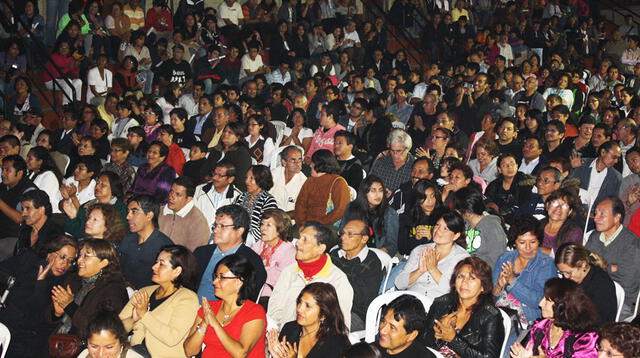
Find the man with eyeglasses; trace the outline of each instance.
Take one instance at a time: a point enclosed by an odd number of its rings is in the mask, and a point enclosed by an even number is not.
[[[386,197],[390,196],[400,185],[410,179],[412,167],[415,157],[409,152],[412,147],[412,139],[408,133],[401,129],[393,129],[390,133],[387,139],[388,154],[382,156],[375,160],[371,168],[370,173],[378,176],[382,179],[387,190]]]
[[[208,226],[212,232],[211,228],[214,222],[218,208],[231,204],[243,193],[234,184],[236,177],[236,168],[231,162],[223,159],[215,165],[214,169],[208,174],[210,178],[209,182],[197,186],[194,195],[195,206],[201,211],[207,220]]]
[[[334,249],[330,252],[330,256],[335,266],[344,272],[354,291],[354,299],[351,314],[351,331],[364,330],[367,309],[370,303],[377,295],[384,276],[382,264],[376,253],[367,247],[370,236],[370,226],[362,220],[352,220],[347,222],[339,233],[339,248]]]
[[[540,220],[546,217],[545,201],[552,192],[560,188],[562,180],[562,173],[556,168],[548,166],[543,168],[539,173],[537,177],[535,186],[537,190],[537,193],[532,193],[530,200],[516,211],[516,215],[525,214],[533,215],[536,219]]]
[[[299,193],[303,185],[306,181],[307,177],[301,172],[303,159],[303,153],[300,147],[293,145],[285,147],[280,154],[282,166],[271,170],[274,186],[268,191],[276,200],[278,207],[291,215],[295,209],[295,204]]]
[[[571,172],[570,176],[580,180],[581,194],[582,202],[591,205],[600,201],[607,196],[617,196],[622,182],[622,175],[614,167],[622,156],[620,145],[614,141],[608,141],[600,146],[598,158],[592,159],[585,159],[580,167],[576,168]]]
[[[348,118],[341,118],[337,123],[341,125],[348,131],[355,134],[361,139],[363,134],[366,126],[366,122],[364,118],[364,112],[368,105],[368,101],[363,98],[355,98],[349,109],[349,114]]]
[[[545,98],[538,91],[538,83],[536,77],[531,76],[524,82],[525,84],[524,90],[514,94],[512,101],[512,105],[515,107],[519,104],[525,104],[531,109],[536,109],[540,111],[540,112],[544,112],[546,108]]]
[[[249,298],[256,302],[261,288],[265,284],[267,275],[262,259],[250,248],[244,244],[248,232],[250,219],[247,211],[239,205],[226,205],[218,209],[215,216],[215,221],[212,225],[213,233],[213,243],[197,248],[194,253],[198,263],[198,276],[200,279],[197,292],[199,297],[205,297],[209,301],[218,299],[215,295],[215,289],[213,285],[213,276],[216,266],[221,259],[232,254],[237,254],[246,258],[254,266],[255,272],[255,281],[251,291],[257,296]]]

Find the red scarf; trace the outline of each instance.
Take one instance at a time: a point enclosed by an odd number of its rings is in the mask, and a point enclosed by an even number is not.
[[[305,263],[297,260],[298,265],[302,271],[306,280],[312,280],[313,276],[320,272],[326,263],[328,258],[328,254],[323,254],[321,258],[315,261]]]
[[[268,244],[264,243],[264,246],[260,254],[260,256],[263,261],[265,267],[270,267],[271,265],[271,259],[277,248],[281,245],[283,241],[279,240],[277,244],[273,247],[270,247]]]

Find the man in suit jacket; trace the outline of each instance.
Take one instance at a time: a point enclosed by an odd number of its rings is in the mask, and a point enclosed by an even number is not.
[[[575,168],[569,176],[580,179],[580,187],[585,192],[581,191],[582,201],[592,204],[596,203],[609,196],[617,196],[621,184],[622,178],[620,172],[613,168],[622,156],[620,145],[614,141],[608,141],[601,145],[599,149],[598,157],[594,159],[589,159],[585,160],[582,166]]]
[[[199,137],[203,141],[208,144],[212,137],[212,135],[205,139],[204,137],[208,130],[215,127],[213,113],[213,101],[210,96],[204,95],[199,99],[198,110],[198,114],[189,118],[185,125],[185,130],[187,133],[191,133]]]
[[[63,126],[62,128],[55,131],[53,137],[53,149],[70,157],[76,155],[76,146],[72,139],[73,135],[78,133],[76,128],[77,122],[77,117],[73,113],[69,113],[65,111],[62,122]]]
[[[233,254],[237,254],[243,256],[251,262],[255,269],[255,281],[251,291],[255,294],[255,302],[257,302],[258,295],[260,290],[266,281],[267,274],[261,258],[250,248],[244,244],[249,227],[250,220],[249,215],[240,205],[228,205],[219,208],[216,212],[216,219],[213,225],[213,244],[202,246],[196,249],[194,254],[198,262],[200,281],[198,285],[198,297],[205,297],[209,300],[216,300],[212,276],[215,271],[217,263],[224,257]]]

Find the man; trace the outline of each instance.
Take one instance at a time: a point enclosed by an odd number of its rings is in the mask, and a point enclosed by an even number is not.
[[[173,142],[177,144],[180,148],[185,149],[190,149],[197,140],[194,134],[186,130],[186,126],[188,121],[188,114],[186,109],[178,107],[170,111],[170,124],[174,131]]]
[[[522,159],[518,170],[522,173],[532,175],[536,175],[540,168],[540,158],[543,151],[541,147],[541,140],[537,137],[531,137],[525,138],[524,144],[522,150]]]
[[[26,112],[25,118],[25,122],[28,126],[28,133],[25,137],[33,147],[37,145],[37,137],[42,131],[46,129],[42,123],[43,117],[43,113],[41,108],[35,107]]]
[[[267,79],[269,84],[277,83],[283,85],[284,85],[292,81],[291,73],[289,70],[289,64],[287,60],[284,60],[279,66],[277,70],[271,72]]]
[[[367,244],[370,237],[370,227],[363,220],[351,220],[345,224],[340,233],[339,242],[340,248],[332,251],[330,256],[335,266],[345,273],[349,282],[353,289],[354,299],[351,314],[351,322],[350,331],[356,331],[365,329],[365,322],[367,309],[372,300],[376,297],[384,276],[382,264],[376,253],[368,249]]]
[[[431,129],[435,123],[437,118],[438,101],[437,96],[427,91],[423,99],[422,106],[419,102],[414,105],[414,110],[411,116],[413,122],[406,130],[414,140],[414,147],[420,146],[424,144]]]
[[[7,156],[12,155],[20,155],[21,153],[20,139],[14,135],[8,134],[0,137],[0,160]],[[0,171],[1,174],[1,168]]]
[[[618,143],[614,141],[608,141],[601,145],[598,151],[599,156],[595,159],[585,159],[583,165],[574,169],[570,175],[572,177],[580,180],[581,196],[582,201],[590,206],[595,203],[599,202],[609,196],[617,196],[622,180],[622,176],[617,170],[613,168],[618,161],[622,156],[620,147]]]
[[[208,223],[202,213],[194,204],[193,197],[195,190],[193,182],[189,177],[179,177],[172,184],[168,197],[167,203],[163,208],[158,220],[159,224],[159,230],[172,239],[175,244],[182,245],[193,251],[198,247],[207,244],[210,232]]]
[[[334,153],[341,168],[341,172],[340,174],[347,182],[350,187],[356,190],[358,189],[363,179],[364,174],[361,162],[353,154],[357,139],[355,135],[347,131],[339,131],[335,133],[334,142]]]
[[[242,84],[248,80],[253,79],[257,75],[270,73],[270,67],[266,66],[263,62],[262,57],[259,53],[261,46],[258,41],[253,40],[248,42],[248,52],[242,56],[239,77],[240,84]]]
[[[356,98],[353,102],[349,108],[349,114],[348,118],[341,119],[339,122],[347,131],[353,133],[360,138],[362,138],[366,124],[364,117],[365,110],[368,106],[367,101],[363,98]]]
[[[334,148],[334,137],[337,132],[345,129],[342,125],[338,124],[339,119],[344,110],[344,103],[339,100],[335,100],[327,105],[322,107],[320,118],[320,127],[314,133],[311,144],[305,156],[305,163],[309,163],[314,152],[320,149],[326,149],[333,152]]]
[[[121,184],[125,193],[129,190],[135,179],[136,171],[132,165],[127,161],[132,149],[129,141],[125,138],[114,138],[111,143],[110,156],[110,161],[106,163],[103,170],[106,171],[111,171],[115,173],[119,176]]]
[[[635,147],[628,150],[625,157],[631,173],[623,178],[620,186],[619,195],[625,206],[625,211],[629,213],[635,213],[638,208],[640,208],[640,160],[640,149]],[[624,223],[625,227],[627,227],[632,215],[626,215]]]
[[[158,216],[159,212],[159,204],[156,199],[148,195],[138,195],[129,200],[127,218],[130,233],[125,237],[118,247],[121,270],[128,282],[136,289],[151,285],[152,267],[155,263],[158,252],[164,246],[173,244],[172,240],[157,229]]]
[[[625,291],[625,298],[621,316],[622,320],[632,314],[640,286],[640,276],[637,263],[640,258],[640,241],[637,236],[622,225],[625,215],[624,205],[618,197],[614,196],[604,197],[597,205],[595,211],[595,229],[590,235],[585,247],[589,250],[601,256],[608,264],[607,271],[613,280],[619,283]]]
[[[327,51],[321,55],[319,63],[312,64],[309,70],[310,76],[314,76],[319,73],[324,77],[329,76],[336,76],[336,71],[334,66],[332,63],[331,57]]]
[[[619,120],[616,126],[616,132],[624,159],[623,162],[623,167],[622,176],[625,177],[631,173],[631,171],[626,160],[626,154],[631,148],[635,147],[637,143],[637,139],[636,134],[638,127],[634,120],[627,118]]]
[[[183,87],[183,89],[190,89],[193,81],[191,67],[188,62],[183,59],[183,56],[185,51],[183,46],[177,43],[173,48],[173,56],[171,60],[163,62],[158,69],[159,76],[158,81],[161,88],[166,89],[170,83],[177,83]]]
[[[387,145],[389,149],[389,154],[383,156],[377,159],[373,164],[370,173],[378,176],[382,179],[387,190],[387,195],[391,195],[400,185],[410,179],[412,167],[414,160],[414,156],[409,152],[412,147],[412,140],[408,133],[401,129],[393,129],[390,133],[387,139]]]
[[[46,192],[38,189],[34,189],[24,192],[20,200],[22,207],[22,217],[23,221],[19,230],[15,253],[18,254],[29,248],[33,248],[37,252],[42,249],[54,238],[64,233],[61,227],[51,220],[52,209],[49,197]]]
[[[552,107],[550,115],[552,120],[557,120],[561,122],[565,125],[565,138],[577,137],[579,133],[578,129],[575,125],[568,123],[570,115],[570,111],[568,106],[562,104]]]
[[[205,93],[205,85],[203,81],[198,80],[194,82],[192,92],[188,93],[182,95],[179,100],[179,104],[178,108],[182,108],[186,110],[189,116],[194,116],[198,114],[199,104],[200,99]],[[216,45],[212,47],[209,51],[211,53],[213,49],[217,49]],[[215,58],[219,57],[219,49],[217,50],[218,55]],[[207,64],[209,64],[208,57],[207,59]]]
[[[604,58],[600,64],[597,73],[589,78],[588,83],[591,92],[595,93],[603,90],[607,88],[608,82],[608,69],[612,64],[611,60]],[[619,31],[614,31],[614,40],[619,41],[621,37]],[[627,48],[626,41],[621,41],[626,46],[623,50]]]
[[[198,262],[199,268],[198,277],[201,277],[198,287],[198,297],[206,297],[207,300],[217,300],[212,279],[217,263],[223,258],[229,255],[237,254],[246,258],[254,266],[255,272],[255,280],[253,290],[256,296],[249,299],[257,301],[259,291],[264,284],[267,276],[262,260],[255,252],[244,244],[249,227],[250,220],[249,215],[245,209],[238,205],[226,205],[218,209],[215,216],[215,221],[213,225],[213,244],[199,247],[195,250],[194,255]]]
[[[469,144],[469,136],[464,132],[456,125],[455,120],[451,117],[450,112],[444,111],[439,113],[436,117],[436,123],[438,127],[449,129],[453,133],[453,137],[451,143],[455,147],[460,149],[464,149],[468,148]],[[427,129],[430,130],[430,128]]]
[[[211,97],[206,95],[200,97],[198,104],[198,114],[189,118],[185,125],[185,130],[187,133],[191,133],[202,138],[205,133],[209,129],[213,128],[214,126],[212,119],[213,101]]]
[[[419,299],[414,296],[404,294],[398,297],[385,306],[381,318],[379,326],[379,338],[375,345],[380,349],[382,357],[388,358],[397,356],[400,358],[435,358],[435,356],[422,342],[421,338],[426,328],[426,318],[427,314],[423,304]]]
[[[519,104],[523,104],[527,105],[531,109],[536,109],[540,111],[540,112],[544,112],[546,108],[546,103],[543,96],[538,91],[538,83],[536,77],[530,76],[525,82],[525,86],[524,90],[515,94],[512,100],[512,104],[515,108]]]
[[[508,101],[512,107],[516,107],[513,102],[514,96],[520,93],[525,91],[524,86],[524,77],[520,74],[514,74],[509,87],[505,92],[505,94],[507,97]]]
[[[563,142],[565,131],[565,127],[563,123],[557,120],[550,120],[545,129],[545,143],[541,157],[541,161],[545,163],[549,162],[552,158],[559,157],[569,157],[571,152],[571,148]]]
[[[211,173],[209,173],[210,179],[208,183],[197,186],[194,194],[195,206],[200,210],[207,220],[208,226],[210,229],[215,219],[218,208],[234,203],[235,201],[242,193],[234,184],[236,176],[236,169],[234,165],[227,160],[222,160],[215,165]]]
[[[498,147],[501,154],[513,154],[518,159],[522,158],[522,145],[517,139],[518,132],[517,127],[516,121],[512,118],[505,118],[498,124]]]
[[[20,200],[23,194],[31,190],[37,189],[27,177],[27,170],[26,163],[23,158],[18,155],[15,154],[6,156],[2,160],[2,183],[0,186],[0,262],[12,255],[17,239],[16,234],[19,230],[22,219],[22,207]]]
[[[411,174],[411,179],[401,184],[397,190],[393,194],[388,204],[397,211],[398,215],[403,214],[407,209],[413,207],[413,202],[411,194],[413,187],[418,181],[423,179],[432,180],[434,176],[435,168],[430,159],[425,157],[420,157],[413,162]]]
[[[54,150],[71,157],[75,156],[77,151],[76,146],[72,138],[78,136],[77,125],[77,119],[75,113],[71,113],[65,112],[62,121],[62,126],[63,127],[53,132],[53,146]]]
[[[552,192],[560,188],[563,179],[561,171],[556,168],[548,166],[542,169],[539,173],[536,179],[536,185],[537,193],[533,193],[528,203],[524,204],[517,210],[516,214],[530,214],[540,220],[546,217],[546,211],[545,204],[546,200]]]
[[[472,86],[463,89],[457,92],[457,96],[454,105],[461,113],[462,118],[466,119],[460,123],[462,131],[469,135],[480,130],[480,125],[482,117],[491,108],[491,101],[489,98],[489,93],[491,89],[488,74],[480,73],[475,76]]]
[[[195,141],[191,147],[189,153],[189,160],[185,164],[183,168],[184,176],[191,178],[195,185],[199,185],[205,182],[205,177],[203,168],[206,163],[207,146],[204,142],[200,141]]]
[[[307,221],[300,231],[300,237],[296,244],[296,263],[284,268],[274,288],[269,301],[267,314],[281,327],[286,323],[296,319],[296,299],[302,289],[310,283],[321,282],[332,284],[336,290],[340,307],[348,328],[351,323],[351,310],[353,303],[353,289],[345,273],[334,265],[327,252],[335,243],[334,233],[327,227],[317,222]]]
[[[307,178],[301,171],[302,167],[302,161],[303,152],[299,147],[292,145],[282,150],[280,154],[282,166],[271,170],[274,185],[269,191],[271,195],[275,198],[279,208],[292,215],[298,195]]]

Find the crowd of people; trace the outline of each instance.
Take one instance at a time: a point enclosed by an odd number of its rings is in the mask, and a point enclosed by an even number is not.
[[[6,357],[272,357],[276,358],[431,357],[639,357],[638,301],[640,289],[640,55],[638,26],[631,16],[619,27],[600,17],[598,1],[570,0],[533,1],[395,0],[386,14],[376,13],[374,3],[346,0],[223,1],[214,9],[199,1],[45,1],[46,9],[33,0],[2,3],[0,77],[4,115],[0,122],[0,287],[6,286],[0,320],[12,334]],[[44,108],[36,87],[60,93],[63,106],[59,129],[45,127]],[[402,293],[382,307],[376,327],[366,320],[373,300],[392,289]],[[389,52],[391,37],[403,33],[420,47]],[[47,63],[34,63],[34,49],[43,46],[52,49]],[[358,342],[364,329],[377,331],[374,343]]]

